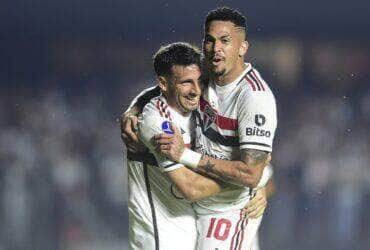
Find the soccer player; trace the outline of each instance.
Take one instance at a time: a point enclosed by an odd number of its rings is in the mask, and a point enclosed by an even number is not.
[[[218,194],[194,203],[198,218],[198,249],[250,249],[262,217],[255,219],[244,216],[241,209],[253,196],[265,166],[263,162],[268,159],[272,148],[272,143],[277,123],[275,99],[267,84],[250,64],[244,62],[244,57],[248,49],[245,18],[237,11],[227,8],[219,8],[209,13],[206,17],[204,42],[203,47],[210,81],[204,92],[197,115],[197,148],[203,155],[185,148],[178,132],[174,135],[162,134],[156,137],[157,143],[161,144],[160,149],[162,153],[171,159],[192,168],[196,171],[231,183]]]
[[[178,135],[161,134],[155,138],[160,145],[161,153],[173,160],[194,168],[198,172],[230,182],[237,185],[230,185],[218,194],[195,203],[194,207],[198,216],[198,248],[203,249],[222,249],[235,248],[250,249],[261,219],[252,219],[244,218],[240,211],[253,195],[263,171],[263,165],[257,165],[262,161],[266,160],[272,150],[272,143],[277,123],[275,99],[269,87],[252,65],[243,61],[248,49],[248,43],[246,39],[246,25],[245,18],[237,11],[227,8],[219,8],[209,13],[206,19],[203,46],[206,64],[209,74],[209,84],[204,90],[196,116],[197,120],[197,134],[196,147],[203,155],[188,149],[183,149],[183,143]],[[233,160],[231,166],[221,159]]]
[[[128,165],[129,187],[129,209],[130,231],[129,244],[131,249],[166,249],[171,250],[175,249],[192,250],[196,248],[197,234],[194,211],[190,203],[217,193],[221,190],[221,186],[214,180],[200,175],[178,163],[172,162],[156,151],[153,139],[154,135],[163,132],[172,134],[175,125],[179,130],[187,148],[194,139],[195,126],[191,112],[198,107],[201,90],[200,82],[201,76],[201,55],[198,49],[186,43],[174,43],[160,48],[153,58],[154,67],[157,75],[158,82],[162,95],[151,99],[145,106],[138,122],[139,134],[140,139],[155,157],[156,162],[151,164],[130,160]],[[145,162],[143,153],[141,155],[141,161]]]

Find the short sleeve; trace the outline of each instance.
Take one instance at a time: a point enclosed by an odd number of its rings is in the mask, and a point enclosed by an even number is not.
[[[138,122],[139,134],[140,139],[155,157],[159,167],[162,172],[166,172],[174,170],[184,166],[183,165],[172,161],[160,154],[155,150],[155,146],[153,144],[152,139],[154,135],[159,134],[165,131],[168,127],[169,121],[165,118],[158,115],[145,115],[145,114],[140,117]]]
[[[274,137],[277,124],[276,103],[272,92],[268,91],[261,92],[243,91],[240,95],[238,101],[238,128],[240,149],[256,149],[269,152],[272,152],[273,139]]]

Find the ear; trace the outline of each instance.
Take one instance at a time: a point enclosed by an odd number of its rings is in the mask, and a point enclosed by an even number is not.
[[[249,46],[249,44],[247,40],[246,40],[244,41],[243,41],[239,49],[239,55],[240,57],[244,57],[246,54],[248,50]]]
[[[163,76],[158,76],[157,79],[158,83],[158,87],[159,86],[162,93],[166,93],[168,90],[168,83],[167,79]]]

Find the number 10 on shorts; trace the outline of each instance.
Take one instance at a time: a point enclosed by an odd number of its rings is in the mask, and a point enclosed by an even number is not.
[[[230,220],[222,218],[211,218],[208,230],[206,237],[209,238],[210,238],[214,237],[215,239],[223,241],[227,239],[229,234],[230,230],[232,224]]]

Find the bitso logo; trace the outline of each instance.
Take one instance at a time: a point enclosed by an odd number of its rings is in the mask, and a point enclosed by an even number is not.
[[[263,126],[265,124],[266,120],[265,116],[264,116],[261,114],[256,114],[255,117],[255,124],[258,126]]]
[[[170,123],[169,121],[164,121],[161,126],[163,131],[168,134],[174,134],[174,133],[171,128]]]

